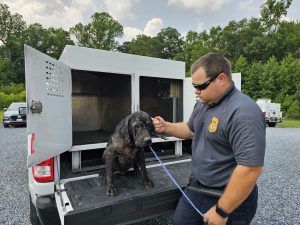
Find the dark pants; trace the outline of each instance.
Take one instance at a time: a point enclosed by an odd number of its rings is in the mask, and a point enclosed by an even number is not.
[[[229,225],[249,225],[254,216],[256,212],[258,195],[258,190],[256,184],[253,190],[245,201],[237,208],[231,213],[226,224]],[[178,205],[175,211],[173,219],[173,225],[204,225],[203,219],[189,203],[183,195],[179,201]],[[213,206],[217,203],[219,197],[214,197],[204,194],[188,190],[186,187],[185,193],[199,210],[204,214]],[[190,185],[194,187],[202,187],[197,180],[191,179],[189,186]]]

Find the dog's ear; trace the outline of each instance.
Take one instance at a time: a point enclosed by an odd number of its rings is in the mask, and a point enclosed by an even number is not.
[[[120,122],[116,128],[116,132],[122,136],[122,138],[125,142],[130,143],[130,136],[129,132],[130,122],[130,117],[127,117],[125,118]]]
[[[130,140],[135,140],[135,135],[136,137],[135,130],[135,126],[138,124],[139,120],[135,117],[131,117],[128,121],[128,132]]]
[[[138,114],[139,112],[139,116],[142,121],[144,124],[146,128],[150,134],[154,133],[155,128],[154,127],[153,123],[152,122],[151,116],[147,113],[143,111],[139,111]]]

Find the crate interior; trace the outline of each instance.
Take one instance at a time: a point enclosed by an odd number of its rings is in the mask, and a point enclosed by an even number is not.
[[[107,73],[86,71],[72,70],[72,116],[73,138],[73,145],[88,144],[106,142],[109,136],[114,130],[116,126],[123,118],[131,113],[131,76],[129,75]]]
[[[60,155],[60,169],[61,179],[72,178],[70,177],[86,176],[98,173],[105,172],[105,164],[103,160],[102,161],[102,156],[104,149],[94,149],[92,150],[81,151],[80,156],[81,167],[76,169],[76,171],[73,170],[72,161],[72,152],[66,152]],[[174,155],[175,142],[163,142],[159,143],[153,143],[152,147],[163,162],[169,162],[173,160],[180,160],[185,159],[190,157],[190,154],[185,154],[190,152],[190,148],[191,142],[187,142],[183,143],[183,148],[184,154],[180,156]],[[158,164],[158,161],[148,147],[144,149],[145,153],[145,157],[146,165]]]
[[[166,120],[172,122],[178,122],[183,120],[183,82],[182,80],[163,78],[149,77],[141,76],[139,81],[140,83],[140,109],[148,113],[152,116],[156,116],[158,115],[162,117]]]

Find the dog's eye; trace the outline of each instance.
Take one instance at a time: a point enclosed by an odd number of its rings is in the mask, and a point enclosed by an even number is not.
[[[145,124],[143,123],[139,123],[135,125],[135,128],[141,128],[145,127]]]
[[[135,128],[140,128],[141,126],[141,124],[137,124],[136,123]]]

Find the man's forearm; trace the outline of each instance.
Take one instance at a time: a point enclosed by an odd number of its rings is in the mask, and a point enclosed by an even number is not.
[[[256,183],[257,180],[262,171],[262,167],[254,167],[244,166],[238,165],[233,172],[224,193],[220,199],[219,199],[218,203],[221,208],[230,213],[231,212],[235,209],[248,197]]]
[[[189,139],[193,138],[193,134],[190,130],[186,123],[183,122],[175,123],[166,122],[166,126],[165,133],[169,135],[176,136],[174,137],[185,139]]]

